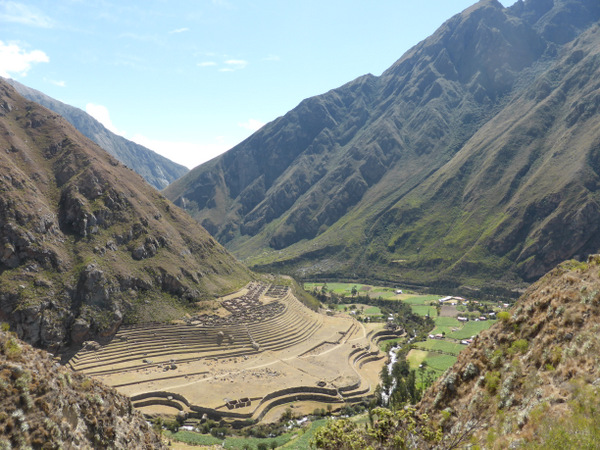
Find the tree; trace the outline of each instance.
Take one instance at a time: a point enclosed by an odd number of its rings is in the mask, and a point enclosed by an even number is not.
[[[311,444],[319,449],[334,450],[348,450],[372,448],[391,448],[395,449],[418,448],[431,448],[442,439],[441,431],[433,426],[426,415],[418,415],[413,408],[405,408],[393,412],[384,408],[376,408],[369,412],[372,423],[366,424],[366,430],[359,429],[357,425],[347,419],[342,419],[330,422],[316,432]]]
[[[361,435],[356,424],[348,419],[338,419],[340,420],[331,421],[316,431],[310,444],[319,449],[330,450],[362,450],[368,447],[365,440]]]
[[[353,286],[351,290],[351,294],[353,298],[354,297],[357,295],[358,291],[356,286]]]

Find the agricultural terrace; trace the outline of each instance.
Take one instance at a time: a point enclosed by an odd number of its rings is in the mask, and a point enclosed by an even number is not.
[[[132,398],[134,405],[147,415],[183,415],[187,418],[225,420],[235,424],[246,424],[250,421],[276,420],[291,402],[299,412],[304,402],[312,412],[315,402],[324,406],[331,404],[334,409],[370,398],[379,381],[379,373],[387,357],[378,347],[379,340],[400,337],[404,330],[387,331],[381,324],[364,324],[345,314],[322,314],[306,308],[292,293],[288,287],[258,283],[251,283],[240,291],[220,299],[214,312],[186,318],[178,323],[157,323],[122,327],[112,341],[105,346],[90,345],[75,355],[69,363],[72,368],[97,378]]]
[[[431,317],[434,321],[435,326],[428,334],[425,340],[412,342],[412,349],[406,356],[412,370],[423,366],[439,375],[454,364],[460,351],[467,346],[460,342],[470,339],[493,324],[495,320],[480,320],[474,316],[480,316],[478,311],[472,312],[463,303],[464,301],[455,300],[440,304],[439,300],[445,297],[440,295],[424,295],[415,293],[409,290],[352,283],[305,283],[304,288],[309,291],[332,293],[342,299],[344,303],[335,305],[335,310],[349,313],[356,311],[354,316],[364,320],[388,320],[381,313],[380,308],[369,304],[367,299],[397,300],[409,305],[414,313],[426,317]],[[381,350],[389,349],[390,344],[396,343],[401,344],[406,342],[407,338],[398,338],[393,340],[381,342]],[[498,310],[498,304],[485,304],[486,310]],[[470,320],[465,322],[456,318],[460,316],[470,316]],[[437,335],[443,335],[441,339],[431,338]]]

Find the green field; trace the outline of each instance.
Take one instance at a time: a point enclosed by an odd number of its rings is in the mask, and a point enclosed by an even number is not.
[[[445,352],[457,356],[465,347],[464,345],[444,340],[429,339],[424,342],[419,342],[414,344],[416,348],[420,349],[436,351]]]
[[[415,305],[430,305],[431,302],[437,302],[443,296],[435,295],[423,295],[407,294],[403,294],[399,296],[402,301],[408,304]]]
[[[432,369],[441,374],[455,363],[458,357],[453,356],[434,353],[428,353],[426,360],[428,368]]]
[[[283,448],[298,450],[309,450],[314,448],[310,446],[310,441],[313,437],[317,429],[326,424],[327,419],[322,419],[312,422],[312,423],[309,429],[305,430],[300,436],[294,439],[290,440]]]
[[[454,356],[425,351],[417,349],[414,349],[409,352],[407,359],[412,370],[417,370],[424,361],[427,365],[427,370],[434,370],[438,375],[438,376],[455,363],[457,358]]]
[[[466,346],[454,341],[455,340],[467,339],[492,326],[497,321],[472,321],[463,323],[452,317],[438,317],[434,314],[431,314],[435,321],[435,327],[431,334],[445,333],[445,337],[453,340],[444,339],[440,340],[434,339],[429,339],[423,342],[414,343],[416,348],[409,353],[408,361],[413,369],[417,369],[422,362],[426,362],[429,368],[441,373],[453,365],[456,360],[458,355]],[[412,309],[417,313],[424,315],[427,313],[426,306],[420,306],[413,304]],[[428,307],[434,311],[435,307]]]
[[[417,369],[428,356],[429,352],[422,350],[414,349],[409,352],[407,357],[407,361],[408,361],[411,369]]]
[[[490,320],[486,321],[477,321],[479,322],[472,321],[466,322],[463,326],[459,331],[447,333],[447,336],[456,339],[467,339],[480,333],[480,332],[489,328],[497,321],[494,320]]]
[[[367,315],[382,315],[380,308],[375,306],[356,304],[358,311],[360,312],[362,307],[362,314]],[[336,310],[343,311],[347,310],[350,313],[351,309],[349,304],[341,304],[336,306]]]
[[[490,327],[496,321],[471,321],[466,323],[460,322],[455,317],[437,317],[437,301],[444,296],[438,295],[421,295],[405,291],[401,294],[395,294],[396,289],[354,283],[327,283],[328,290],[350,298],[352,289],[355,285],[359,295],[368,295],[372,298],[380,297],[387,300],[396,300],[404,302],[410,305],[414,313],[423,316],[428,315],[434,319],[436,325],[430,334],[445,334],[446,338],[457,340],[467,339]],[[414,369],[418,368],[424,360],[429,367],[439,373],[443,372],[456,361],[456,357],[466,346],[450,340],[437,340],[432,339],[414,344],[419,348],[410,351],[409,362]],[[364,315],[376,315],[381,314],[373,307],[365,306]],[[305,283],[305,289],[310,290],[321,287],[324,283]],[[383,351],[388,343],[399,340],[383,341],[378,345]],[[338,310],[343,310],[345,305],[337,305]]]
[[[423,316],[427,316],[428,315],[433,318],[437,318],[437,310],[434,306],[420,305],[411,305],[412,311],[416,314]]]
[[[165,435],[171,439],[193,445],[199,445],[208,446],[224,444],[224,449],[257,449],[259,444],[264,443],[270,448],[272,443],[276,442],[278,448],[285,448],[305,450],[310,449],[309,442],[318,428],[326,423],[326,419],[313,421],[307,429],[295,429],[288,433],[272,438],[254,438],[232,437],[218,438],[211,435],[203,434],[184,430],[173,433],[165,430]]]
[[[373,306],[371,306],[367,308],[362,312],[366,315],[381,315],[382,313],[379,307]]]

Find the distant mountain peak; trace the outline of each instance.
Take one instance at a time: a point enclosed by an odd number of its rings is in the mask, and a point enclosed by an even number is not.
[[[128,140],[112,132],[90,115],[79,109],[56,100],[39,91],[28,87],[12,79],[4,79],[10,84],[24,97],[41,105],[61,115],[83,134],[119,160],[142,176],[145,180],[159,190],[164,188],[176,179],[188,172],[187,168],[170,160],[143,146]]]

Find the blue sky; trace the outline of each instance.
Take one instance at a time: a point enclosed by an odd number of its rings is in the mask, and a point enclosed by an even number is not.
[[[0,75],[10,77],[64,102],[88,111],[112,130],[191,168],[227,150],[247,137],[262,125],[284,114],[305,98],[323,93],[367,73],[379,75],[411,47],[432,33],[447,19],[471,5],[476,0],[302,0],[199,0],[193,1],[139,0],[0,0]],[[503,0],[508,7],[515,0]]]

